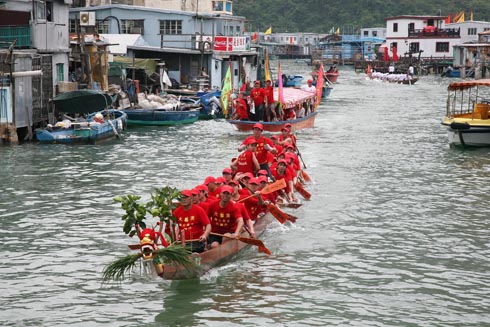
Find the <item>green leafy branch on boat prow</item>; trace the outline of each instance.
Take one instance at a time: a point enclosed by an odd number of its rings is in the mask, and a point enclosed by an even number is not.
[[[145,204],[139,203],[141,196],[129,194],[129,195],[114,197],[114,201],[121,203],[121,207],[126,213],[120,218],[125,221],[123,228],[124,233],[132,237],[138,233],[136,225],[143,229],[146,228],[146,214],[148,213],[153,217],[158,217],[161,224],[173,224],[176,220],[172,213],[172,212],[177,206],[177,200],[182,196],[178,189],[167,186],[160,188],[156,188],[151,195],[151,200]],[[175,240],[174,234],[171,240]]]
[[[161,226],[168,223],[171,227],[177,221],[171,212],[177,207],[177,200],[182,196],[178,189],[167,186],[155,189],[151,196],[151,200],[145,204],[139,203],[141,196],[129,194],[129,195],[115,197],[113,201],[121,203],[121,207],[125,212],[121,218],[124,221],[123,232],[131,237],[138,234],[138,230],[147,228],[145,220],[147,214],[159,218]],[[185,248],[179,245],[173,244],[165,248],[156,249],[153,260],[154,264],[169,264],[182,265],[187,269],[191,269],[195,267],[195,262],[191,259],[190,252]],[[122,281],[126,275],[135,267],[136,263],[141,257],[141,253],[136,254],[131,254],[121,258],[117,259],[105,267],[103,273],[103,281]],[[171,242],[175,241],[175,235],[170,235]],[[172,232],[174,228],[169,228]]]
[[[195,269],[196,265],[195,261],[191,257],[191,252],[186,248],[179,245],[170,245],[169,247],[156,250],[153,262],[156,264],[164,264],[181,265],[188,270]],[[102,278],[104,283],[112,281],[122,282],[127,274],[128,276],[135,266],[137,262],[141,257],[141,253],[131,254],[113,261],[104,268]]]

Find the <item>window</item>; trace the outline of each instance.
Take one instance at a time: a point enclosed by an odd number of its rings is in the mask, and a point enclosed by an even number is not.
[[[75,33],[76,31],[76,19],[70,19],[69,22],[69,33]]]
[[[124,34],[144,34],[144,20],[122,20],[121,22],[122,24],[121,29],[122,29],[121,33]]]
[[[109,21],[107,20],[97,20],[96,25],[96,27],[97,33],[102,34],[109,34]]]
[[[410,31],[414,31],[415,27],[415,23],[409,23],[408,26],[408,30]]]
[[[57,64],[56,65],[56,73],[57,83],[64,81],[64,65],[63,63],[59,63]]]
[[[436,42],[436,52],[449,52],[449,42]]]
[[[216,11],[223,11],[223,1],[214,1],[212,2],[213,10]]]
[[[377,37],[377,31],[372,31],[372,35],[373,37]]]
[[[398,23],[393,23],[393,32],[398,32]]]
[[[366,37],[369,36],[369,31],[363,31],[363,35]]]
[[[468,28],[468,35],[476,35],[477,33],[477,28]]]
[[[482,30],[486,31],[490,30],[490,28],[485,28]]]
[[[36,18],[39,20],[45,20],[46,18],[46,7],[44,2],[36,2]]]
[[[176,34],[182,34],[182,20],[161,20],[160,23],[160,34],[169,34],[167,35]]]
[[[409,51],[412,53],[418,53],[420,49],[420,45],[419,42],[413,42],[409,44]]]
[[[231,13],[232,11],[232,3],[228,1],[226,3],[226,12],[227,12]]]

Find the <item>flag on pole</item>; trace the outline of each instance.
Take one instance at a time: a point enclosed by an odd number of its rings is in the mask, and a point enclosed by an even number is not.
[[[222,105],[223,114],[227,117],[229,101],[232,89],[231,74],[231,62],[230,65],[227,70],[224,81],[223,82],[223,86],[221,92],[220,100]]]
[[[463,10],[460,14],[459,18],[457,22],[457,23],[461,23],[465,21],[465,14]]]
[[[280,65],[280,61],[278,61],[278,100],[282,106],[284,104],[283,85],[282,75]]]
[[[172,83],[166,71],[167,70],[163,70],[162,82],[168,86],[169,87],[173,86],[172,85]]]
[[[394,62],[397,62],[399,59],[397,52],[397,48],[398,47],[394,46],[392,48],[392,58]]]
[[[324,79],[323,64],[320,64],[320,68],[319,68],[317,80],[316,85],[316,99],[315,108],[320,103],[322,96],[323,91]]]
[[[254,42],[257,42],[258,36],[257,37],[257,32],[254,32],[253,37],[252,35],[252,40],[250,41]]]
[[[264,34],[267,35],[271,34],[272,33],[272,29],[273,28],[269,27]]]
[[[473,11],[471,11],[470,14],[470,21],[473,21]]]
[[[268,54],[267,50],[265,50],[265,79],[266,81],[269,80],[272,82],[271,78],[270,73],[269,61]]]
[[[447,17],[445,20],[445,24],[450,24],[451,22],[451,16],[449,13]]]
[[[328,34],[334,34],[335,30],[335,29],[336,28],[332,27],[329,32]]]
[[[337,30],[335,32],[336,35],[339,35],[340,33],[340,28],[337,28]]]

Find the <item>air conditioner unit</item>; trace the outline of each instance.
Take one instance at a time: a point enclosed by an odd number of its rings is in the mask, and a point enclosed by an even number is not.
[[[80,12],[80,26],[95,26],[96,23],[95,12]]]

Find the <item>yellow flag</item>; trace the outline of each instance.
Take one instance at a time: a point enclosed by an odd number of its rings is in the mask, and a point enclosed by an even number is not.
[[[461,12],[459,17],[457,23],[460,23],[465,21],[465,15],[464,11],[462,12]]]
[[[267,50],[265,50],[265,80],[271,80],[270,73],[269,61],[268,54]]]
[[[232,91],[231,72],[230,68],[229,66],[223,82],[223,86],[221,92],[220,101],[221,99],[223,113],[226,117],[227,116],[230,97]]]
[[[268,35],[272,33],[272,28],[270,27],[266,30],[265,35]]]
[[[335,32],[336,35],[339,35],[340,33],[340,28],[337,28],[337,30]]]
[[[473,21],[473,11],[471,11],[470,14],[470,20]]]

